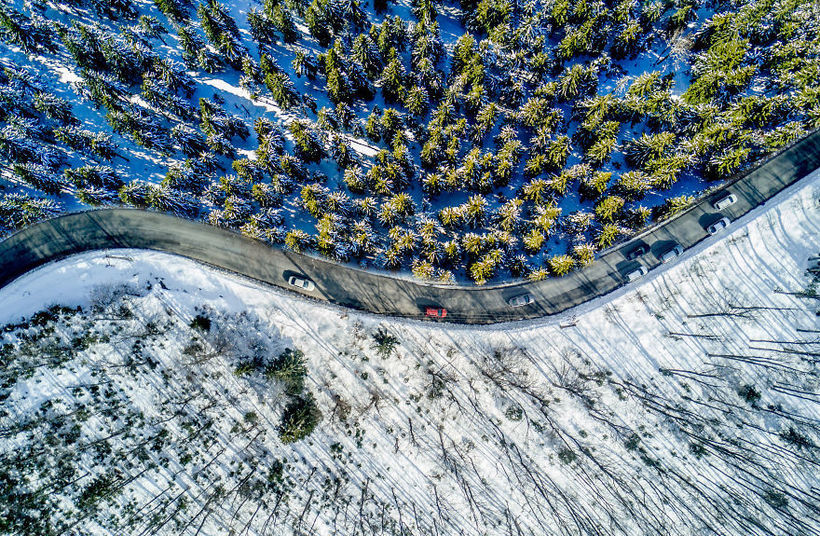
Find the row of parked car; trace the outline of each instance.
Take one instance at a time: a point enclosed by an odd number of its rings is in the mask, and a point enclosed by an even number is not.
[[[509,306],[513,308],[523,307],[530,304],[534,303],[535,301],[534,297],[528,293],[520,294],[507,299],[506,301]],[[431,306],[429,307],[425,307],[425,316],[435,318],[445,318],[447,315],[447,309],[440,307]]]
[[[663,263],[667,263],[672,261],[683,253],[683,247],[679,244],[674,244],[665,250],[662,254],[658,255],[658,259]],[[705,229],[710,235],[714,235],[728,227],[731,222],[729,218],[724,216],[705,227]],[[736,196],[730,193],[712,203],[712,207],[716,210],[720,211],[734,204],[737,200]],[[642,244],[632,250],[625,255],[628,260],[636,260],[648,253],[650,249],[648,245]],[[626,278],[628,282],[634,281],[647,274],[649,269],[645,266],[641,265],[626,274]]]
[[[287,280],[289,284],[308,292],[312,291],[316,288],[314,282],[304,276],[291,275]],[[681,255],[684,250],[680,244],[675,243],[657,257],[663,263],[669,263]],[[515,308],[527,306],[535,302],[534,297],[528,293],[523,293],[507,299],[506,301],[509,306]],[[714,235],[729,226],[731,222],[728,217],[722,217],[704,228],[710,235]],[[712,203],[713,209],[720,211],[734,204],[738,200],[734,194],[729,193]],[[651,251],[648,244],[641,244],[628,252],[625,256],[627,260],[636,261]],[[426,306],[424,312],[426,317],[441,319],[446,318],[448,313],[447,309],[439,306]],[[638,265],[635,269],[626,273],[626,281],[632,282],[647,274],[649,269],[643,265]]]

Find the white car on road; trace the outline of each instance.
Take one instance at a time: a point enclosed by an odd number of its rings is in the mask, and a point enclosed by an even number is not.
[[[534,302],[532,295],[528,294],[524,294],[516,296],[509,299],[507,302],[511,307],[521,307],[530,304]]]
[[[288,283],[293,286],[297,287],[309,292],[314,290],[315,286],[314,282],[308,279],[295,276],[289,276]]]
[[[713,208],[719,211],[725,209],[733,204],[738,200],[734,194],[729,194],[712,203]]]
[[[678,257],[683,253],[683,249],[681,245],[675,244],[673,247],[664,253],[659,257],[662,263],[666,263],[670,262]]]
[[[648,273],[648,269],[642,265],[634,270],[626,274],[626,278],[628,282],[632,282],[642,277]]]
[[[726,228],[730,223],[730,219],[724,217],[719,220],[713,223],[706,228],[707,232],[711,235],[713,235]]]

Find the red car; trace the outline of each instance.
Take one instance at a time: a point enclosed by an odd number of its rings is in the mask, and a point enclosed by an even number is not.
[[[445,318],[447,315],[447,310],[443,308],[431,307],[426,307],[425,312],[426,317],[441,318]]]

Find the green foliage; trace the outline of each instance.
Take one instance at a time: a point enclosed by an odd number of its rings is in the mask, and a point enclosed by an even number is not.
[[[317,162],[325,156],[325,152],[316,133],[304,122],[295,120],[289,123],[288,127],[296,143],[297,155],[306,162]]]
[[[257,371],[258,367],[258,363],[252,360],[251,360],[241,362],[235,367],[234,371],[234,375],[240,377],[246,376],[251,374]]]
[[[279,436],[281,441],[286,444],[296,442],[305,438],[311,434],[321,420],[321,413],[317,406],[313,394],[308,392],[305,395],[293,398],[285,408],[279,428]]]
[[[374,342],[371,346],[382,358],[386,358],[390,356],[399,343],[398,338],[381,328],[379,328],[372,336]]]
[[[154,3],[161,12],[174,22],[179,23],[184,22],[188,17],[187,7],[186,3],[181,0],[153,0]]]
[[[391,49],[391,53],[388,55],[393,57],[388,61],[381,74],[380,83],[384,97],[387,102],[397,102],[404,92],[404,79],[405,75],[404,68],[399,59],[394,49]]]
[[[392,13],[368,27],[367,5],[360,0],[266,0],[248,10],[246,25],[260,52],[251,58],[231,9],[216,0],[201,0],[191,21],[188,0],[153,0],[166,19],[135,13],[132,0],[93,0],[87,5],[103,15],[133,21],[95,24],[93,16],[59,23],[28,5],[0,7],[0,38],[26,52],[47,56],[63,48],[82,81],[77,84],[80,95],[105,112],[111,130],[143,148],[132,156],[128,146],[118,147],[105,130],[81,128],[67,100],[45,90],[35,73],[9,66],[0,72],[0,158],[15,183],[54,195],[70,194],[87,205],[125,204],[195,215],[208,204],[208,221],[299,251],[313,249],[333,258],[386,259],[386,264],[432,278],[453,271],[481,281],[512,270],[511,259],[543,253],[551,237],[565,242],[578,265],[587,264],[592,251],[638,229],[651,212],[637,202],[660,199],[680,180],[700,176],[713,180],[730,177],[765,155],[794,143],[820,123],[820,76],[815,23],[806,0],[745,2],[698,21],[705,8],[696,2],[551,1],[543,6],[520,6],[509,0],[461,0],[464,34],[444,44],[438,18],[441,6],[428,0],[411,1],[413,24]],[[188,71],[214,73],[226,68],[241,71],[239,83],[260,105],[265,93],[287,114],[287,137],[271,121],[254,137],[218,92],[190,106],[198,84]],[[145,157],[171,162],[160,186],[122,180],[95,163]],[[260,210],[289,206],[295,194],[297,205],[316,219],[316,230],[309,233],[272,225]],[[298,41],[297,17],[319,43],[319,50],[291,46],[294,81],[282,65],[278,47]],[[448,236],[423,242],[412,234],[425,213],[435,211]],[[550,218],[544,211],[577,195],[593,207]],[[692,82],[686,91],[666,63],[689,60]],[[687,204],[686,198],[674,198],[650,210],[655,218],[664,218]],[[54,208],[33,197],[20,205],[45,214]],[[160,44],[179,47],[185,67],[168,58]],[[670,53],[641,73],[648,52],[660,50]],[[324,85],[333,106],[327,108],[309,91]],[[446,207],[428,205],[442,193],[461,197]],[[334,160],[341,180],[327,176],[326,156]],[[377,146],[370,153],[355,140],[364,137]],[[237,180],[221,180],[229,165]],[[390,107],[370,102],[377,92]],[[311,183],[344,190],[302,188]],[[418,179],[422,201],[410,191]],[[532,277],[549,274],[548,261]],[[239,147],[236,138],[259,142]],[[512,241],[491,241],[506,232]]]
[[[103,474],[94,478],[82,491],[77,499],[77,506],[80,511],[87,512],[93,509],[98,502],[110,498],[119,491],[117,484],[117,476],[110,474]]]
[[[568,274],[572,270],[575,265],[575,259],[568,255],[558,255],[550,258],[548,264],[551,273],[558,277]]]
[[[36,19],[33,21],[9,5],[0,6],[0,39],[19,47],[27,54],[37,53],[45,50],[53,53],[56,49],[53,42],[52,34],[42,22]]]
[[[814,444],[808,436],[798,431],[792,425],[788,429],[779,433],[780,438],[787,443],[801,449],[815,448]]]
[[[263,75],[264,84],[268,88],[277,104],[285,110],[288,110],[298,105],[300,101],[299,96],[295,89],[293,84],[286,72],[281,69],[267,54],[262,53],[260,56],[260,69]]]
[[[83,166],[78,168],[68,169],[64,171],[65,178],[77,188],[87,188],[91,186],[108,190],[119,190],[123,185],[123,181],[114,173],[113,169],[107,166]]]
[[[210,318],[202,314],[197,314],[192,320],[190,324],[190,328],[205,332],[209,332],[211,328],[211,322]]]
[[[657,207],[653,211],[653,219],[659,221],[672,216],[684,210],[694,202],[695,198],[692,196],[686,196],[685,195],[666,199],[663,204]]]
[[[560,449],[558,453],[558,457],[561,462],[566,465],[570,464],[577,459],[577,454],[570,448],[565,447]]]
[[[623,198],[614,195],[605,197],[595,206],[595,213],[599,220],[606,221],[613,221],[624,207],[625,203]]]
[[[0,194],[0,229],[12,230],[24,227],[56,215],[60,212],[60,207],[52,200],[44,198],[33,197],[19,193]]]
[[[265,375],[269,378],[278,380],[284,384],[286,393],[293,396],[302,394],[307,371],[303,351],[287,348],[269,365],[265,368]]]
[[[320,45],[325,48],[329,46],[333,38],[335,32],[339,27],[341,21],[334,17],[330,10],[330,2],[326,0],[312,0],[304,17],[305,22],[311,35],[316,38]]]
[[[738,395],[745,400],[745,401],[753,406],[757,404],[761,397],[760,392],[752,385],[747,384],[741,387],[738,391]]]
[[[751,149],[747,147],[736,147],[727,149],[711,158],[706,165],[705,172],[707,178],[714,179],[725,179],[730,177],[741,169],[742,166],[747,162],[751,152]]]

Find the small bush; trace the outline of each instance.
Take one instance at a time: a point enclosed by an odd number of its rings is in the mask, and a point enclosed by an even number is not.
[[[709,454],[705,447],[701,444],[697,443],[691,443],[689,446],[689,450],[691,454],[693,454],[696,458],[700,459],[703,455]]]
[[[506,410],[505,415],[509,420],[514,421],[521,421],[523,417],[523,409],[517,405],[513,405]]]
[[[382,358],[388,358],[399,343],[398,339],[394,336],[388,333],[380,327],[373,336],[374,342],[371,346]]]
[[[763,494],[763,498],[768,504],[774,508],[785,508],[789,503],[788,499],[785,494],[777,491],[772,490],[768,490]]]
[[[569,448],[562,448],[558,453],[558,457],[561,462],[565,464],[569,464],[576,460],[577,456],[573,450]]]
[[[257,370],[258,364],[253,361],[245,361],[238,364],[234,370],[234,375],[239,377],[246,376],[252,373]]]
[[[634,433],[629,436],[625,442],[625,448],[630,451],[634,451],[638,448],[640,441],[640,436]]]
[[[738,390],[738,395],[745,400],[745,401],[753,406],[760,400],[761,394],[757,391],[753,385],[745,385]]]
[[[209,332],[211,328],[211,321],[206,315],[199,314],[190,322],[190,327],[204,332]]]
[[[813,442],[805,435],[797,431],[794,427],[790,427],[787,431],[780,432],[779,436],[788,443],[799,448],[809,448],[814,446]]]

